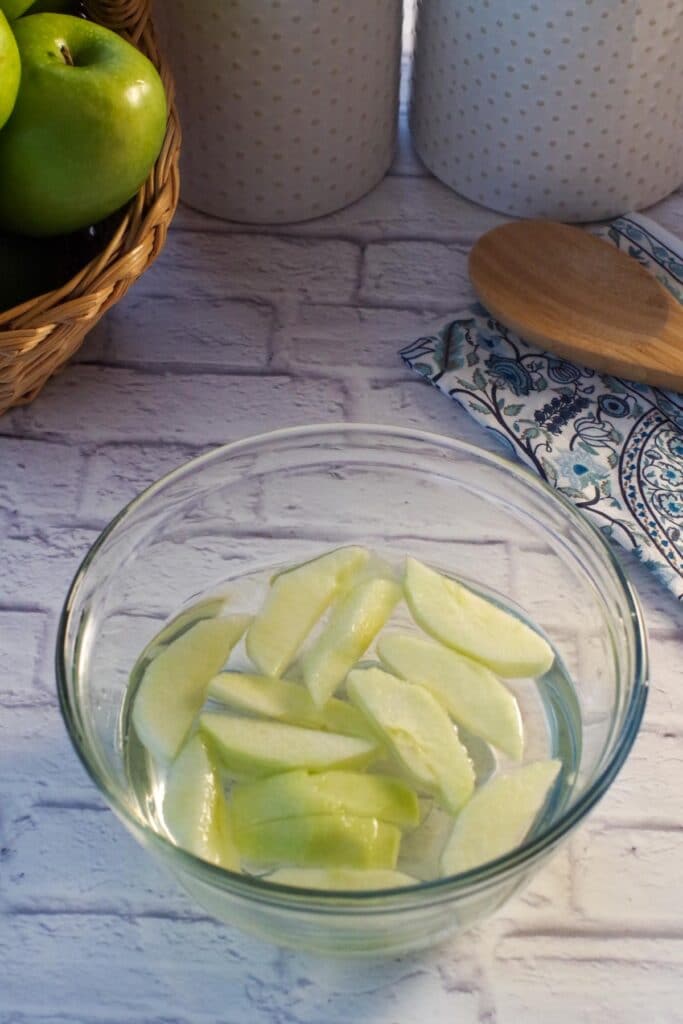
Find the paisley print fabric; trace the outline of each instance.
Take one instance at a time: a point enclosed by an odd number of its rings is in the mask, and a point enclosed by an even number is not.
[[[419,339],[400,353],[406,364],[459,403],[476,419],[497,435],[507,448],[583,510],[608,537],[636,553],[683,602],[683,395],[615,378],[565,361],[526,343],[492,318],[478,305],[433,335]],[[603,230],[604,237],[644,265],[683,304],[683,243],[647,218],[635,214],[620,218]]]

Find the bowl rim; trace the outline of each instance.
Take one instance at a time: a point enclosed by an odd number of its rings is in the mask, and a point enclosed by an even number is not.
[[[72,744],[84,768],[110,806],[138,839],[140,833],[160,854],[209,884],[229,891],[234,896],[305,911],[342,913],[399,911],[413,905],[425,906],[425,896],[438,902],[473,893],[508,876],[549,852],[584,818],[605,793],[624,764],[639,731],[648,694],[648,652],[644,618],[636,591],[603,533],[564,496],[520,462],[466,441],[422,429],[382,424],[337,422],[281,428],[248,436],[215,447],[188,460],[157,479],[122,507],[102,530],[84,556],[70,584],[59,619],[55,651],[55,664],[60,712]],[[276,883],[212,864],[178,846],[131,811],[89,753],[81,738],[77,711],[70,699],[65,644],[73,605],[89,569],[104,544],[128,515],[173,481],[212,462],[276,442],[318,436],[325,438],[341,434],[350,434],[410,440],[466,454],[512,473],[525,484],[560,506],[573,522],[601,551],[625,599],[629,612],[628,621],[634,643],[633,687],[614,748],[598,776],[572,806],[560,814],[548,828],[540,829],[514,850],[463,872],[402,887],[362,890],[313,889]]]

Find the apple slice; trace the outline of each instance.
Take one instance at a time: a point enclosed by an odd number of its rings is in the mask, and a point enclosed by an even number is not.
[[[437,642],[412,634],[390,633],[381,637],[378,644],[378,654],[383,663],[395,674],[409,681],[426,687],[439,701],[457,723],[474,735],[484,739],[516,760],[521,760],[524,745],[522,719],[517,701],[514,696],[487,667]]]
[[[262,608],[249,629],[246,644],[248,655],[260,671],[269,676],[280,676],[292,662],[309,632],[342,588],[369,557],[369,551],[359,547],[348,547],[335,550],[278,575],[273,581]]]
[[[134,701],[132,716],[133,725],[143,745],[160,761],[170,760],[177,754],[205,700],[210,681],[225,662],[251,621],[250,615],[235,614],[227,617],[201,620],[165,647],[147,666]]]
[[[317,709],[305,686],[278,678],[234,672],[223,672],[214,677],[209,686],[209,696],[227,706],[241,711],[298,725],[349,735],[374,739],[363,715],[348,703],[334,698],[330,699],[323,709]]]
[[[418,625],[434,638],[487,666],[493,671],[505,677],[537,677],[548,671],[554,660],[553,651],[544,638],[524,622],[453,580],[446,577],[412,558],[407,558],[404,584],[405,594],[411,612]]]
[[[362,582],[343,597],[333,611],[327,624],[311,648],[302,658],[302,669],[304,681],[316,706],[323,707],[352,668],[365,652],[387,620],[402,595],[401,587],[394,581],[379,577]]]
[[[193,605],[177,615],[163,627],[161,631],[153,637],[144,649],[138,660],[138,664],[145,659],[152,659],[171,641],[188,628],[205,619],[218,617],[228,602],[228,597],[215,597]]]
[[[456,813],[470,797],[474,788],[474,771],[466,750],[442,705],[425,689],[403,681],[380,669],[352,670],[347,679],[347,690],[353,703],[367,715],[373,726],[382,736],[400,764],[418,787],[432,794],[450,813]]]
[[[549,760],[526,764],[513,773],[495,777],[479,789],[458,816],[442,855],[441,866],[443,876],[460,873],[502,856],[519,845],[532,827],[561,768],[560,760]]]
[[[322,868],[281,868],[267,875],[265,881],[293,887],[324,890],[343,891],[354,891],[375,890],[402,887],[419,884],[416,879],[402,872],[384,869]]]
[[[200,727],[215,745],[217,753],[224,768],[235,777],[262,777],[298,768],[320,771],[337,767],[364,767],[378,755],[378,744],[366,739],[303,728],[283,723],[258,720],[218,713],[204,713],[200,719]]]
[[[384,869],[395,869],[402,835],[396,826],[380,822],[376,819],[330,814],[269,821],[244,830],[236,829],[235,836],[239,851],[245,860],[258,863],[330,868],[337,867]]]
[[[167,778],[163,807],[165,823],[174,841],[181,847],[209,862],[239,872],[239,855],[231,833],[227,807],[218,772],[201,737],[196,733],[184,746],[171,766]]]
[[[311,774],[304,771],[293,771],[256,781],[236,785],[232,791],[232,808],[236,825],[243,829],[268,821],[303,816],[346,813],[354,816],[374,818],[403,827],[416,827],[419,823],[420,815],[417,795],[402,781],[394,777],[340,770]]]

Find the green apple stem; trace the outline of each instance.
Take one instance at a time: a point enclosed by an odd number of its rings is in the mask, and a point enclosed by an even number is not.
[[[74,61],[71,53],[66,43],[61,43],[59,48],[65,62],[69,66],[76,66]]]

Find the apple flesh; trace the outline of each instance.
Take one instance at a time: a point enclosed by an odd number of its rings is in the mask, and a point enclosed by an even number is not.
[[[239,872],[239,853],[232,837],[226,802],[218,772],[205,744],[199,735],[194,735],[181,750],[169,770],[163,804],[163,813],[166,825],[174,841],[178,845],[206,861]]]
[[[363,655],[392,613],[402,594],[400,586],[392,580],[382,578],[367,579],[344,596],[333,610],[328,622],[312,647],[302,658],[302,669],[304,681],[316,706],[323,707],[356,663]]]
[[[271,820],[313,815],[346,813],[354,816],[375,818],[402,827],[416,827],[419,823],[419,805],[415,792],[399,779],[380,775],[339,770],[313,774],[302,771],[294,771],[253,782],[236,785],[232,792],[232,807],[236,825],[243,829]]]
[[[21,70],[20,56],[14,35],[8,23],[6,16],[0,7],[0,130],[5,125],[14,108],[20,84]]]
[[[373,726],[383,738],[399,764],[418,788],[432,794],[448,812],[457,813],[473,793],[475,780],[472,764],[445,710],[426,689],[403,681],[379,668],[351,671],[347,680],[347,691],[352,702],[367,715]]]
[[[238,778],[263,777],[298,768],[320,771],[337,767],[366,767],[378,754],[378,744],[361,738],[303,728],[279,722],[264,721],[217,713],[204,713],[200,719],[200,728],[214,746],[222,765],[228,773]]]
[[[398,676],[428,689],[445,708],[453,720],[475,736],[482,738],[516,760],[521,760],[524,745],[522,720],[518,704],[514,696],[489,669],[480,663],[429,639],[409,634],[391,633],[381,637],[378,646],[379,657],[389,670]]]
[[[165,91],[155,67],[141,52],[115,33],[87,20],[62,14],[35,14],[20,18],[12,24],[22,64],[21,83],[12,115],[0,134],[0,225],[7,231],[42,237],[72,232],[101,220],[123,206],[145,181],[162,147],[167,117]]]
[[[407,558],[404,586],[407,603],[416,622],[424,631],[440,642],[480,662],[501,676],[511,678],[540,676],[550,669],[554,659],[554,654],[548,643],[527,624],[453,580],[446,577],[412,558]]]
[[[561,769],[561,763],[558,759],[528,763],[511,774],[496,776],[479,789],[458,816],[442,855],[441,868],[443,876],[460,873],[502,856],[519,845],[531,829]]]
[[[416,879],[400,871],[376,869],[330,868],[281,868],[269,874],[266,881],[298,888],[339,891],[364,891],[397,888],[418,884]]]
[[[346,702],[333,698],[321,710],[316,707],[306,689],[300,684],[272,677],[235,672],[223,672],[216,675],[209,685],[209,697],[228,707],[244,712],[293,724],[347,735],[373,738],[364,716],[355,708]]]
[[[133,705],[132,718],[133,725],[141,742],[157,760],[162,762],[170,760],[177,754],[205,700],[210,680],[222,666],[241,637],[251,620],[247,615],[233,615],[222,618],[206,619],[198,622],[161,650],[146,668]]]
[[[309,816],[269,821],[244,830],[235,829],[235,837],[242,859],[256,863],[325,868],[345,867],[360,869],[394,869],[398,858],[401,834],[396,826],[371,819],[342,814]]]
[[[256,617],[247,636],[247,653],[254,664],[267,676],[280,676],[292,662],[310,631],[344,586],[370,556],[364,548],[350,547],[335,550],[277,576],[271,586],[262,609]]]

